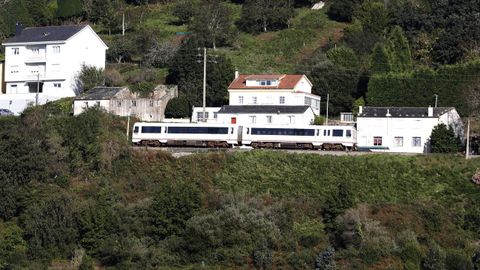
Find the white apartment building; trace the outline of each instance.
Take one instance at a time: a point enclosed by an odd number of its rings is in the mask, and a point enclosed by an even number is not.
[[[360,107],[357,119],[357,148],[362,149],[376,151],[414,153],[426,153],[430,152],[430,146],[429,141],[433,128],[437,125],[441,123],[451,127],[457,136],[463,138],[464,127],[461,119],[455,108],[449,107]]]
[[[270,106],[274,105],[287,106],[302,106],[306,105],[311,107],[315,115],[320,115],[320,97],[311,93],[312,84],[305,75],[277,74],[250,75],[246,74],[240,74],[236,73],[235,78],[228,88],[229,96],[229,105],[263,105]]]
[[[62,98],[75,96],[79,94],[79,88],[76,82],[76,77],[81,69],[82,65],[93,66],[104,69],[107,46],[89,25],[75,26],[53,26],[25,28],[3,43],[5,47],[5,94],[0,95],[0,108],[9,108],[16,114],[21,113],[29,104],[36,103],[40,104]]]

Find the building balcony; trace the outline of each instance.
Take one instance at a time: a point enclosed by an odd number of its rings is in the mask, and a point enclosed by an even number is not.
[[[46,62],[46,55],[30,55],[26,57],[25,58],[25,63],[31,63]]]

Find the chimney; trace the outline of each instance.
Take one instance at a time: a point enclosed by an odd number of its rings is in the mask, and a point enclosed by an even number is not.
[[[387,109],[386,117],[391,117],[392,115],[390,113],[389,109]]]
[[[15,25],[15,35],[19,35],[21,34],[23,29],[23,25],[19,22],[18,21]]]
[[[433,107],[429,106],[428,109],[428,117],[433,117]]]
[[[236,80],[239,76],[239,71],[237,70],[235,70],[235,78]]]
[[[358,110],[358,114],[361,115],[363,112],[363,106],[359,106]]]

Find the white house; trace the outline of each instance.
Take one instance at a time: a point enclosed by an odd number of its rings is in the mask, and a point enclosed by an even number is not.
[[[305,75],[279,74],[263,74],[258,75],[240,74],[236,72],[234,81],[228,86],[229,98],[229,105],[264,105],[269,106],[273,105],[288,106],[302,106],[306,105],[311,107],[315,115],[320,115],[320,97],[311,93],[312,84]]]
[[[193,107],[192,114],[191,122],[203,122],[216,123],[217,121],[217,115],[221,108],[222,107],[206,107],[205,110],[205,118],[207,119],[204,119],[203,114],[203,107]]]
[[[79,94],[79,89],[75,79],[81,69],[82,65],[92,66],[104,69],[107,46],[89,25],[76,26],[58,26],[36,27],[21,29],[12,37],[4,42],[5,50],[5,94],[0,96],[0,108],[6,108],[10,104],[11,110],[18,115],[30,103],[37,103],[42,104],[48,101],[52,101],[65,97],[71,97]]]
[[[164,114],[166,106],[169,100],[178,96],[178,89],[176,85],[158,85],[149,96],[143,97],[136,93],[132,93],[127,87],[96,87],[81,95],[75,98],[73,106],[74,106],[74,115],[80,114],[90,107],[97,106],[102,109],[113,114],[121,116],[126,116],[130,115],[138,118],[143,121],[162,121],[164,118]]]
[[[441,123],[445,124],[453,129],[456,135],[463,139],[463,124],[461,119],[455,108],[449,107],[360,107],[357,119],[357,147],[360,149],[366,149],[390,152],[421,153],[426,153],[430,151],[429,139],[432,131],[435,126]]]
[[[218,113],[217,122],[227,124],[248,124],[271,125],[308,125],[313,124],[315,115],[311,107],[306,105],[300,106],[276,105],[228,105],[222,107]]]

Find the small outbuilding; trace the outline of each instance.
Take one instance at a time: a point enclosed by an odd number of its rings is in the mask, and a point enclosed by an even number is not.
[[[133,93],[126,87],[96,87],[75,98],[74,103],[74,115],[78,115],[90,107],[98,106],[106,111],[119,116],[135,116],[143,121],[162,121],[164,117],[165,108],[169,100],[178,96],[178,90],[177,86],[169,85],[158,85],[146,98],[137,93]]]
[[[457,137],[463,138],[464,127],[461,119],[455,108],[450,107],[365,107],[360,106],[357,118],[357,147],[360,149],[376,151],[412,153],[426,153],[430,152],[430,136],[434,127],[442,123],[452,128]]]

